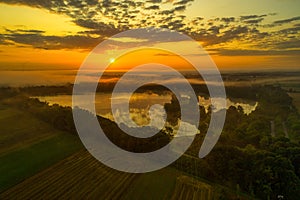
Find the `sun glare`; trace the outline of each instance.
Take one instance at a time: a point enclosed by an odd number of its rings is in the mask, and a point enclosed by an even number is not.
[[[114,58],[110,58],[110,63],[114,63],[115,61],[115,59]]]

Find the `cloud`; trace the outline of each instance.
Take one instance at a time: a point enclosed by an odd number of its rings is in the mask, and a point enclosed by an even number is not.
[[[277,43],[276,46],[281,49],[291,49],[295,48],[296,49],[300,49],[300,40],[294,39],[293,40],[281,42]],[[299,56],[300,54],[300,50],[295,50],[298,51]]]
[[[144,8],[147,10],[159,10],[160,7],[157,5],[153,5],[148,7]]]
[[[262,15],[251,15],[241,16],[240,18],[242,21],[252,19],[263,18],[267,16],[266,14]]]
[[[161,0],[147,0],[148,3],[161,3],[163,1]]]
[[[15,30],[5,29],[6,32],[14,33],[17,32],[28,33],[37,34],[41,34],[46,32],[42,30],[28,29],[30,30],[24,29],[17,29]]]
[[[184,11],[186,8],[186,6],[184,5],[176,7],[173,9],[176,11]]]
[[[300,16],[296,16],[298,17],[295,17],[287,19],[274,21],[273,24],[282,25],[283,24],[290,23],[291,22],[300,20]]]
[[[17,29],[19,30],[8,30],[8,34],[2,34],[0,35],[0,39],[3,38],[3,39],[11,44],[15,43],[25,45],[29,45],[35,48],[51,50],[64,49],[90,49],[94,47],[100,42],[104,39],[100,37],[98,38],[94,38],[86,36],[78,35],[56,36],[50,36],[42,35],[43,31],[35,30],[34,31],[30,30],[21,30]]]
[[[170,10],[164,10],[160,12],[159,13],[163,15],[170,15],[174,14],[175,9],[174,11],[174,9]]]
[[[228,23],[236,21],[235,20],[235,18],[233,17],[226,17],[219,19],[223,22]]]
[[[209,45],[223,43],[228,42],[234,39],[238,39],[242,37],[242,36],[246,34],[250,31],[248,27],[246,26],[236,26],[238,27],[233,27],[223,32],[221,36],[217,36],[216,34],[216,29],[219,33],[220,29],[221,28],[215,28],[213,29],[215,32],[213,32],[209,35],[203,37],[206,37],[205,42],[206,40],[206,46]]]
[[[266,14],[262,14],[264,15],[250,15],[240,16],[240,20],[244,23],[248,24],[257,25],[262,22],[265,18],[265,17],[269,16]],[[270,13],[269,15],[271,15]]]
[[[195,0],[180,0],[182,1],[175,2],[174,5],[187,5],[189,2],[193,2]]]
[[[234,17],[228,16],[224,17],[220,16],[210,19],[206,19],[200,16],[192,18],[186,16],[185,10],[189,7],[194,0],[149,0],[143,1],[139,0],[135,1],[126,0],[122,1],[100,0],[0,0],[3,3],[15,5],[24,5],[47,10],[53,13],[61,14],[69,16],[75,24],[86,29],[73,35],[59,36],[49,35],[43,30],[20,29],[14,30],[6,30],[0,36],[0,44],[7,44],[19,46],[30,45],[35,48],[54,49],[91,49],[102,40],[125,30],[152,26],[157,27],[166,28],[184,33],[196,40],[201,42],[207,48],[221,48],[220,53],[229,53],[236,54],[234,51],[221,50],[233,41],[245,46],[249,49],[257,48],[262,50],[258,53],[251,50],[241,51],[241,54],[256,54],[258,55],[267,53],[276,54],[280,53],[284,54],[290,53],[294,55],[295,51],[287,51],[291,48],[297,48],[298,42],[300,40],[299,31],[300,24],[295,24],[296,21],[300,20],[300,16],[296,16],[288,19],[277,20],[270,24],[266,24],[268,17],[276,15],[276,13],[262,14],[252,14]],[[151,38],[145,38],[141,35],[136,35],[136,39],[147,39],[146,44],[153,42]],[[128,43],[121,43],[120,41],[115,44],[125,49]],[[165,39],[169,36],[162,33],[161,37]],[[277,26],[277,30],[268,28]],[[284,29],[279,27],[285,23]],[[164,10],[164,7],[169,8]]]
[[[288,34],[298,34],[300,30],[300,26],[294,26],[294,27],[283,29],[279,31],[279,33]]]
[[[250,24],[257,24],[263,21],[265,19],[263,18],[257,18],[259,19],[246,20],[243,22]]]
[[[52,1],[42,0],[34,0],[30,1],[24,0],[1,0],[2,3],[11,4],[27,5],[32,7],[45,8],[50,8],[53,3]],[[59,1],[61,0],[57,1],[58,2],[63,3],[63,1]]]
[[[10,43],[6,41],[4,36],[2,35],[0,35],[0,45],[9,45]]]
[[[82,27],[92,29],[89,31],[85,31],[80,33],[93,34],[97,34],[103,36],[111,36],[120,32],[121,31],[112,25],[103,23],[104,22],[96,22],[92,20],[88,19],[77,19],[73,22]]]
[[[279,55],[300,55],[300,50],[253,50],[235,49],[210,49],[210,51],[218,51],[218,55],[229,56],[263,56],[270,55],[268,56]]]

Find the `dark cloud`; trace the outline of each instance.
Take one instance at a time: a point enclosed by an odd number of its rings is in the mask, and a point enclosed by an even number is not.
[[[250,15],[240,16],[240,20],[244,23],[248,24],[252,24],[252,25],[256,26],[262,22],[265,18],[265,17],[269,16],[266,14],[262,14],[264,15]]]
[[[284,35],[294,34],[298,34],[300,31],[300,26],[295,25],[294,27],[283,29],[278,32],[279,33],[286,34]]]
[[[8,4],[14,4],[27,5],[32,7],[45,8],[51,8],[53,3],[51,0],[31,0],[33,1],[25,0],[1,0],[0,2]],[[61,0],[56,1],[59,2],[61,4],[63,4],[63,1]]]
[[[227,17],[219,19],[223,22],[228,23],[236,21],[235,20],[235,18],[233,17]]]
[[[282,20],[274,21],[274,24],[278,24],[279,25],[292,22],[295,21],[296,21],[300,20],[300,16],[296,16],[298,17],[295,17],[287,19]]]
[[[186,6],[184,5],[176,7],[173,9],[176,11],[184,11],[186,8]]]
[[[157,5],[153,5],[148,7],[144,8],[147,10],[159,10],[160,7]]]
[[[277,55],[300,55],[300,50],[253,50],[235,49],[236,50],[228,49],[209,49],[209,51],[217,51],[219,55],[228,56],[265,56],[270,55],[268,56]]]
[[[298,39],[294,39],[289,41],[280,42],[276,44],[277,48],[282,49],[292,49],[296,48],[299,49],[300,45],[300,41],[299,39],[297,40]],[[300,50],[298,51],[300,52]],[[300,53],[298,54],[300,55]]]
[[[20,32],[24,33],[28,33],[39,34],[45,33],[45,31],[32,29],[26,30],[28,29],[17,29],[15,30],[5,29],[6,32],[12,33],[19,32],[20,34]]]
[[[190,2],[193,2],[195,0],[182,0],[178,2],[173,3],[175,4],[173,5],[186,5]]]
[[[246,20],[259,18],[263,18],[267,16],[266,14],[262,15],[250,15],[242,16],[239,18],[243,21]]]
[[[78,35],[56,36],[50,36],[42,35],[43,31],[38,31],[36,30],[35,29],[33,33],[32,30],[9,30],[8,33],[0,35],[0,40],[1,42],[1,38],[5,41],[9,42],[10,44],[15,43],[23,45],[29,45],[33,47],[34,48],[46,49],[50,50],[65,49],[90,49],[94,47],[100,42],[104,39],[102,38],[94,38],[86,36]]]
[[[219,25],[221,26],[213,26],[207,29],[202,28],[197,30],[196,33],[189,33],[190,36],[196,40],[201,41],[203,41],[203,46],[207,46],[229,42],[235,39],[238,39],[243,38],[252,31],[249,27],[245,26],[234,26],[229,29],[223,30],[222,30],[225,26],[223,25]],[[221,33],[221,35],[217,34]]]
[[[6,41],[4,36],[2,35],[0,35],[0,45],[9,45],[10,43]]]
[[[185,25],[186,24],[182,23],[182,20],[176,20],[168,23],[168,28],[170,28],[174,30],[181,30]]]
[[[99,23],[89,19],[75,19],[74,22],[78,25],[85,28],[96,29],[100,28],[99,27]],[[101,25],[103,25],[102,22]]]
[[[148,3],[161,3],[163,1],[161,0],[147,0]]]
[[[263,21],[265,19],[263,18],[258,18],[256,19],[246,20],[243,22],[250,24],[257,24]]]
[[[164,10],[160,12],[160,14],[165,15],[170,15],[174,14],[174,10],[175,12],[174,8],[173,10]]]
[[[74,22],[78,25],[82,27],[92,29],[91,31],[86,31],[83,33],[98,34],[104,36],[111,36],[120,32],[120,30],[116,28],[112,25],[106,24],[102,22],[96,22],[92,20],[86,19],[76,19]]]
[[[246,26],[236,26],[238,27],[233,27],[232,29],[225,31],[224,32],[224,36],[222,37],[227,38],[237,38],[242,34],[248,33],[249,32],[249,28]]]
[[[221,30],[222,26],[212,26],[207,30],[213,33],[211,34],[219,34],[220,32],[220,28]]]

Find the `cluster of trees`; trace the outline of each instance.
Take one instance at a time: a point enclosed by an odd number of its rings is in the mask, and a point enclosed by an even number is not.
[[[69,85],[45,86],[33,86],[23,87],[18,89],[20,92],[25,93],[32,96],[49,96],[63,94],[67,94],[71,95],[73,90],[73,84],[67,84]]]
[[[288,199],[295,199],[299,198],[300,190],[299,167],[297,163],[300,157],[300,148],[296,147],[282,148],[283,152],[281,153],[274,151],[258,149],[251,145],[244,148],[240,148],[233,146],[218,145],[205,160],[206,160],[212,170],[215,174],[215,179],[213,180],[233,188],[237,185],[244,191],[262,199],[276,199],[277,195],[282,195]],[[282,139],[280,139],[270,146],[281,146]],[[292,152],[292,156],[287,154]],[[289,143],[288,146],[292,146]]]
[[[196,161],[201,144],[202,144],[204,135],[198,135],[190,149],[186,152],[189,156],[184,157],[185,161],[194,159],[195,161],[188,161],[194,165],[186,165],[179,161],[173,165],[194,176],[198,176],[227,186],[233,189],[238,189],[261,199],[277,199],[278,196],[282,196],[286,199],[298,199],[300,195],[300,124],[300,117],[295,108],[293,107],[291,99],[282,88],[271,86],[251,88],[252,94],[252,98],[259,102],[257,109],[249,115],[245,115],[242,108],[230,107],[227,111],[226,122],[221,136],[217,144],[211,153],[200,162]],[[200,123],[200,128],[202,133],[206,133],[207,126],[205,126],[209,121],[209,113],[204,115]],[[275,122],[275,136],[271,136],[271,121]],[[235,92],[238,93],[239,88],[235,88]],[[288,131],[288,137],[283,132]],[[283,124],[286,126],[284,131]]]

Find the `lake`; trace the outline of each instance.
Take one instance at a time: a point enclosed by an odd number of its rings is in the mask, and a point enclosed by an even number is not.
[[[145,126],[149,126],[159,128],[163,127],[165,120],[165,112],[156,106],[150,107],[153,105],[161,105],[161,109],[164,104],[171,102],[172,96],[168,93],[161,95],[154,93],[147,92],[143,93],[134,93],[130,98],[130,117],[135,123],[128,119],[121,110],[117,110],[113,115],[118,119],[114,119],[111,109],[111,94],[105,93],[97,93],[95,96],[95,102],[94,102],[96,113],[101,116],[117,122],[126,124],[130,127]],[[43,96],[31,97],[33,98],[37,98],[41,101],[50,103],[48,105],[58,104],[62,106],[72,106],[72,95],[58,95],[56,96]],[[256,109],[258,102],[241,99],[231,99],[227,98],[227,109],[231,106],[238,107],[238,106],[243,107],[244,113],[248,115]],[[128,93],[120,93],[115,101],[121,107],[127,105],[126,101],[130,94]],[[211,100],[198,95],[199,104],[203,106],[207,113],[211,104]],[[93,104],[87,105],[84,99],[81,99],[80,104],[86,105],[85,107],[92,109]],[[189,124],[185,122],[180,122],[186,125],[187,129],[192,129],[197,127],[190,127],[188,128]],[[218,111],[218,104],[214,109],[214,111]],[[151,116],[153,120],[151,122],[150,117]]]

